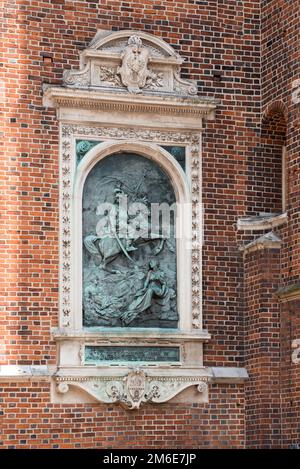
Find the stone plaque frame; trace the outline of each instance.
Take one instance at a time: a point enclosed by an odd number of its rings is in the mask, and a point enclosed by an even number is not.
[[[158,90],[138,90],[138,93],[116,89],[116,82],[109,91],[93,84],[93,78],[76,81],[81,72],[72,72],[72,84],[69,71],[65,87],[46,87],[44,95],[44,105],[57,108],[60,125],[60,288],[59,327],[52,332],[58,346],[58,370],[52,386],[52,402],[119,402],[130,408],[136,408],[143,402],[165,402],[190,386],[198,385],[199,401],[207,401],[207,383],[210,378],[210,371],[203,366],[203,343],[210,338],[209,333],[202,329],[202,256],[201,177],[201,142],[203,118],[213,119],[216,105],[212,100],[188,95],[195,92],[195,84],[180,79],[181,86],[162,92]],[[83,328],[82,323],[82,221],[81,214],[83,185],[86,177],[98,161],[117,152],[132,152],[157,162],[170,178],[178,202],[191,205],[191,216],[188,220],[180,214],[177,223],[190,225],[190,239],[177,239],[177,279],[179,327],[173,330],[130,328]],[[129,364],[120,366],[105,364],[93,366],[84,364],[84,349],[85,345],[102,345],[179,346],[181,350],[181,363],[144,364],[136,371]],[[133,32],[124,32],[105,34],[101,40],[94,40],[82,59],[89,57],[90,65],[82,62],[81,66],[88,70],[96,60],[98,67],[105,55],[105,64],[109,63],[109,53],[113,54],[112,60],[114,64],[122,59],[122,50],[131,39]],[[146,42],[151,54],[151,40],[155,51],[153,60],[159,63],[159,50],[163,56],[164,69],[169,78],[164,90],[174,74],[174,64],[182,61],[169,45],[143,32],[142,39]],[[171,154],[162,148],[163,145],[186,146],[186,173]],[[143,379],[145,389],[136,404],[126,381],[136,373],[137,381]],[[101,141],[87,152],[77,166],[76,151],[76,140]],[[115,51],[118,46],[121,50],[118,58]]]
[[[141,364],[144,366],[158,366],[168,363],[168,360],[146,360],[141,358],[136,360],[132,360],[128,362],[122,360],[118,362],[118,366],[128,366],[129,363],[135,366],[141,366]],[[181,359],[183,351],[183,346],[166,345],[162,346],[156,346],[151,345],[150,348],[155,349],[163,350],[165,348],[170,349],[175,349],[178,353],[178,359],[170,361],[169,362],[170,365],[176,365],[181,364],[182,360]],[[117,346],[109,345],[104,346],[94,345],[93,343],[92,347],[103,347],[108,350],[111,347],[116,347],[121,349],[121,351],[125,349],[127,350],[132,347],[137,348],[142,352],[145,347],[146,350],[149,346],[145,345],[141,346],[131,345],[122,345],[118,344]],[[81,357],[81,365],[93,365],[96,363],[89,362],[87,361],[85,352],[91,345],[86,342],[83,346]],[[109,364],[116,364],[114,360],[102,360],[96,364],[101,366],[102,363]]]
[[[145,157],[157,163],[165,172],[171,180],[174,189],[177,202],[183,206],[190,203],[190,193],[187,178],[179,164],[167,151],[162,149],[156,142],[142,142],[123,140],[124,141],[105,140],[94,147],[85,155],[78,165],[76,171],[76,175],[74,174],[72,199],[74,204],[73,211],[73,250],[71,254],[73,270],[70,274],[74,280],[73,284],[74,286],[73,293],[70,299],[71,303],[71,310],[74,312],[73,317],[73,324],[76,329],[82,327],[82,235],[82,195],[85,179],[94,166],[105,157],[120,152],[131,152]],[[177,254],[177,290],[179,317],[179,330],[189,330],[191,309],[191,295],[186,296],[186,290],[191,290],[191,250],[185,246],[189,240],[182,238],[177,238],[176,248]],[[179,214],[177,221],[176,231],[183,232],[185,223],[192,224],[182,209]]]

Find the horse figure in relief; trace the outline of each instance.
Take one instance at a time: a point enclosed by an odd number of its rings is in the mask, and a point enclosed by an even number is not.
[[[108,267],[112,262],[117,259],[119,255],[124,255],[132,264],[136,264],[130,253],[137,250],[139,246],[151,243],[153,243],[152,255],[157,255],[163,250],[165,243],[170,251],[174,253],[174,248],[169,239],[153,232],[150,237],[148,234],[148,229],[140,234],[134,229],[132,236],[122,236],[121,231],[116,223],[116,208],[118,205],[118,212],[119,220],[127,220],[128,214],[119,202],[121,197],[128,195],[119,187],[114,190],[115,198],[114,203],[105,215],[105,222],[96,227],[97,234],[90,234],[85,237],[83,242],[85,247],[89,253],[94,259],[96,264],[102,269],[111,273],[119,273],[119,271]],[[144,226],[148,226],[148,221],[144,219]],[[147,201],[142,199],[144,203]],[[127,233],[127,225],[126,228],[126,235]]]

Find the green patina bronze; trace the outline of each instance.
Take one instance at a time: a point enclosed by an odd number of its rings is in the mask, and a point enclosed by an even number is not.
[[[169,152],[176,160],[180,165],[185,172],[186,170],[186,151],[185,147],[181,146],[162,146],[162,148]]]
[[[169,152],[177,161],[185,172],[186,169],[186,151],[185,147],[181,146],[174,146],[166,145],[161,147]],[[86,140],[76,140],[76,149],[77,165],[88,151],[102,141]]]
[[[170,212],[169,235],[161,230],[161,226],[151,225],[151,212],[152,204],[165,204],[169,207],[175,203],[175,194],[168,177],[156,163],[139,155],[124,153],[107,157],[96,164],[86,179],[83,195],[83,322],[85,327],[134,327],[177,328],[178,320],[177,306],[176,263],[176,250],[174,213]],[[126,208],[121,204],[125,197],[127,204]],[[123,220],[128,221],[124,232]],[[132,230],[133,225],[141,230]]]
[[[180,351],[179,347],[138,346],[86,346],[85,349],[84,359],[86,364],[97,364],[103,362],[109,362],[111,363],[115,362],[119,363],[134,362],[151,362],[155,363],[160,362],[180,362]]]
[[[88,151],[95,146],[100,143],[101,143],[101,141],[85,140],[76,140],[76,152],[77,164],[78,164]]]

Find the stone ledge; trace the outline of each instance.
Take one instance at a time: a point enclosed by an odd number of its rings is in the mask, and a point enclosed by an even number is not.
[[[0,365],[0,382],[15,381],[50,381],[51,378],[57,376],[57,367],[53,366],[47,366],[43,365],[39,366],[11,365]],[[211,382],[216,383],[229,383],[237,384],[242,383],[249,378],[246,368],[238,367],[207,367],[207,373],[211,378]],[[172,376],[173,371],[169,371],[169,375]]]
[[[288,219],[287,216],[287,212],[279,214],[263,214],[256,216],[243,217],[237,220],[237,229],[245,231],[261,231],[274,228],[282,225],[286,223]]]
[[[287,302],[296,300],[300,300],[300,283],[296,283],[296,284],[289,285],[281,288],[277,291],[277,293],[280,302]]]
[[[217,104],[212,98],[200,97],[147,96],[131,95],[127,93],[116,93],[112,95],[107,92],[89,89],[90,90],[71,89],[51,86],[53,87],[44,87],[43,105],[46,107],[57,107],[101,110],[109,112],[114,111],[122,112],[157,113],[164,115],[182,118],[186,117],[214,119],[214,114]]]
[[[213,376],[211,382],[214,383],[226,383],[230,384],[231,383],[236,384],[243,383],[250,378],[246,368],[240,367],[211,367],[212,375]]]
[[[3,381],[49,381],[51,376],[55,373],[56,367],[49,367],[45,365],[38,365],[34,366],[26,365],[0,365],[0,382]]]
[[[108,342],[113,339],[118,340],[124,339],[125,343],[129,339],[139,340],[145,342],[154,341],[158,339],[163,340],[179,342],[190,341],[195,341],[206,342],[210,340],[211,336],[207,330],[180,331],[175,329],[173,330],[168,329],[164,330],[147,329],[141,328],[137,331],[129,328],[113,328],[104,330],[100,328],[96,328],[87,330],[77,329],[55,328],[51,330],[52,338],[57,341],[78,339],[93,340],[97,340],[102,343]]]
[[[263,235],[251,242],[245,245],[240,247],[240,251],[242,251],[244,255],[245,255],[251,252],[264,249],[280,249],[282,241],[275,233],[271,232],[270,232]]]

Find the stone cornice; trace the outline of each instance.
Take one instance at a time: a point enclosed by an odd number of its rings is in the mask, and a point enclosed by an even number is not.
[[[296,283],[298,284],[289,285],[279,289],[277,293],[280,302],[288,302],[298,300],[300,300],[300,283]]]
[[[271,215],[266,215],[245,217],[238,219],[237,224],[237,229],[245,231],[261,231],[274,228],[283,224],[287,223],[287,213]]]
[[[236,384],[243,383],[250,378],[246,368],[240,367],[211,367],[211,371],[213,376],[211,381],[214,383],[232,383]]]
[[[44,365],[37,365],[33,366],[29,365],[0,365],[0,382],[4,382],[23,381],[49,381],[52,375],[56,372],[56,366],[51,367]]]
[[[0,382],[17,383],[47,381],[51,387],[51,399],[52,403],[97,402],[106,404],[119,403],[129,410],[138,409],[141,405],[146,403],[159,404],[170,401],[187,389],[192,388],[197,391],[197,399],[193,393],[193,400],[202,403],[208,403],[209,383],[230,384],[242,384],[249,378],[246,368],[232,367],[215,367],[193,366],[184,367],[171,365],[131,367],[127,366],[118,367],[104,366],[100,368],[96,366],[85,366],[84,368],[76,366],[59,367],[37,366],[19,366],[1,365],[0,370]]]
[[[240,249],[243,253],[245,255],[251,252],[259,250],[268,249],[279,249],[281,248],[281,244],[282,242],[280,238],[272,232],[263,235],[251,242],[244,246],[241,246]]]
[[[97,330],[93,331],[89,330],[85,331],[80,330],[54,329],[52,331],[52,338],[57,341],[66,340],[82,339],[87,340],[98,340],[102,343],[108,342],[112,342],[115,340],[119,342],[126,337],[126,341],[130,340],[139,341],[146,343],[155,341],[159,338],[160,340],[176,342],[189,341],[195,341],[207,342],[212,336],[205,330],[196,330],[189,332],[175,331],[173,332],[169,331],[165,332],[160,330],[145,330],[135,331],[125,328],[107,331],[103,330]]]
[[[111,111],[123,113],[147,113],[184,117],[199,119],[205,118],[210,120],[214,118],[214,112],[216,108],[217,102],[210,98],[188,97],[183,97],[148,95],[134,95],[126,92],[122,93],[107,93],[102,91],[96,90],[73,89],[61,87],[47,87],[44,91],[44,95],[43,102],[45,107],[86,109],[90,110]]]
[[[77,376],[75,368],[73,372],[66,373],[66,371],[60,372],[57,367],[53,366],[39,365],[41,366],[17,365],[0,365],[0,382],[27,381],[50,381],[53,377],[72,378],[79,380],[82,378],[98,379],[93,374],[91,369],[86,370],[85,376]],[[249,378],[246,368],[240,367],[206,367],[202,371],[198,369],[194,370],[196,375],[202,377],[206,377],[214,383],[233,383],[237,384],[242,383]],[[182,377],[190,375],[193,369],[188,370],[180,370],[180,374]],[[148,369],[147,372],[150,376],[155,376],[160,373],[158,370]],[[174,374],[173,368],[170,370],[165,370],[166,377],[172,377]],[[122,369],[117,372],[119,375],[126,374],[126,370]],[[105,376],[102,369],[101,377]]]

